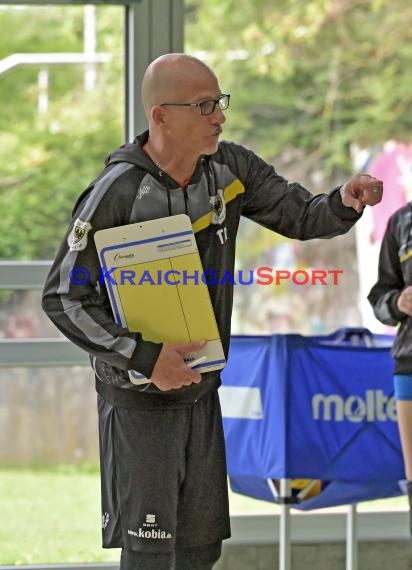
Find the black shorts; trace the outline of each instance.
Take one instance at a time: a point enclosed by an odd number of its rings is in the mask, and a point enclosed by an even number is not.
[[[170,552],[177,546],[184,547],[201,546],[230,537],[230,527],[225,450],[220,405],[217,390],[213,390],[192,404],[178,407],[136,410],[113,406],[98,395],[101,471],[103,548],[123,548],[136,551],[159,552]]]

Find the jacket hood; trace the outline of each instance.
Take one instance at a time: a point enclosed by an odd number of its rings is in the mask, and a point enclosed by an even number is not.
[[[142,148],[147,141],[150,133],[146,131],[136,137],[132,143],[127,143],[110,153],[105,160],[105,167],[107,168],[121,162],[126,162],[142,168],[156,177],[161,179],[164,186],[172,188],[180,185],[171,178],[158,167],[146,153]],[[203,154],[199,159],[195,170],[191,178],[191,182],[195,183],[199,181],[203,170],[206,166],[208,175],[211,176],[209,162],[211,157]]]
[[[96,182],[104,176],[107,170],[111,168],[118,163],[124,162],[132,164],[138,167],[143,167],[146,171],[156,175],[159,170],[156,166],[143,150],[143,146],[148,138],[148,130],[139,136],[131,143],[126,143],[107,156],[104,162],[105,166],[103,170],[100,173],[80,195],[76,202],[73,210],[73,214],[76,212],[79,206],[89,194]]]
[[[148,141],[148,130],[141,135],[137,137],[133,142],[124,144],[106,157],[105,162],[105,167],[121,162],[126,162],[152,171],[156,168],[152,161],[143,150],[143,145]]]

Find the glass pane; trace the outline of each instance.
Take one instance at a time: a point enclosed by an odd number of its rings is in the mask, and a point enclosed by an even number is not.
[[[60,333],[43,311],[41,307],[41,291],[14,291],[2,290],[0,293],[0,338],[26,338],[49,337],[60,337]]]
[[[100,493],[96,399],[93,375],[89,367],[68,367],[64,368],[26,368],[0,369],[1,398],[0,404],[0,507],[2,514],[0,525],[0,564],[32,564],[106,561],[119,560],[118,550],[107,551],[101,550]]]
[[[2,220],[0,243],[0,259],[41,260],[52,258],[69,222],[75,200],[101,169],[106,155],[123,142],[124,108],[124,6],[56,6],[0,5],[0,160],[2,167],[0,179],[0,209]],[[0,564],[32,564],[104,561],[119,561],[119,552],[101,550],[100,495],[96,399],[93,375],[90,368],[0,368],[0,509],[4,515],[0,524]],[[61,334],[43,313],[40,306],[40,291],[0,290],[0,337],[7,339],[57,337]]]
[[[325,39],[325,53],[329,55],[331,36],[333,49],[340,50],[341,36],[333,36],[332,24],[326,15],[322,23],[329,31],[324,39],[320,23],[315,42],[303,23],[310,13],[305,3],[296,3],[296,11],[286,12],[282,3],[267,3],[256,8],[253,3],[244,2],[234,17],[229,3],[204,0],[187,0],[187,16],[185,30],[185,48],[187,52],[197,55],[215,70],[222,92],[231,94],[230,107],[225,113],[222,138],[244,145],[272,164],[277,172],[288,180],[298,182],[315,193],[328,192],[345,180],[353,169],[348,145],[341,149],[340,129],[321,125],[324,101],[328,100],[330,85],[324,71],[325,61],[311,55],[313,50],[319,52],[318,41]],[[247,275],[253,270],[255,277],[253,285],[236,285],[232,332],[239,334],[257,334],[278,333],[325,334],[341,327],[362,325],[360,302],[355,230],[343,237],[305,242],[287,239],[242,218],[237,241],[237,267]],[[270,268],[273,281],[259,284],[256,275],[257,269]],[[330,271],[340,271],[337,286]],[[350,98],[350,94],[346,91],[335,95]],[[328,11],[319,3],[319,14]],[[276,282],[275,275],[278,271],[282,277]],[[214,34],[206,32],[213,24]],[[342,103],[353,109],[347,100]],[[344,162],[346,171],[339,165]],[[375,327],[381,328],[375,319]]]
[[[314,193],[328,192],[348,179],[351,174],[368,168],[368,161],[385,141],[384,135],[395,136],[403,132],[404,112],[395,122],[391,133],[381,124],[383,107],[394,117],[402,104],[394,104],[392,83],[384,90],[386,64],[370,66],[371,56],[365,56],[359,65],[359,49],[374,52],[381,41],[377,31],[386,19],[384,2],[374,11],[375,25],[371,24],[367,38],[361,21],[370,3],[359,3],[357,7],[339,15],[339,30],[335,18],[329,18],[327,4],[320,2],[242,2],[242,10],[233,10],[232,3],[204,0],[186,0],[187,16],[185,29],[186,51],[200,57],[216,71],[222,92],[231,94],[230,107],[225,113],[222,138],[250,148],[272,165],[279,174],[291,181],[299,182]],[[366,296],[377,275],[377,243],[371,245],[371,209],[367,209],[358,225],[346,235],[329,240],[296,241],[271,232],[243,218],[238,233],[232,334],[299,333],[305,335],[323,335],[344,327],[367,326],[371,331],[382,332],[383,326],[374,318]],[[364,85],[377,83],[380,87],[379,97],[368,98],[357,89],[363,77],[369,77]],[[389,24],[395,37],[399,37],[399,22]],[[393,43],[394,53],[402,51],[403,39]],[[353,43],[351,48],[343,39],[342,30],[346,30]],[[241,284],[238,277],[241,270],[245,282],[253,275],[251,284]],[[399,73],[402,92],[410,90]],[[404,169],[404,180],[410,180],[410,167]],[[258,281],[263,269],[266,279]],[[285,4],[294,5],[293,9],[285,10]],[[310,12],[316,3],[316,17]],[[231,513],[236,512],[235,504],[231,503]],[[405,37],[411,34],[405,24]],[[369,103],[359,104],[362,96]]]
[[[0,210],[2,214],[2,229],[0,243],[0,259],[51,259],[64,234],[76,199],[100,170],[107,154],[123,142],[124,102],[123,8],[119,6],[0,6],[0,104],[2,111],[0,118],[0,160],[2,167],[0,186]]]

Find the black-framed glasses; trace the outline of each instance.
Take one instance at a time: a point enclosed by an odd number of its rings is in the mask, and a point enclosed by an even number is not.
[[[230,98],[230,94],[222,94],[216,99],[212,99],[204,101],[197,103],[163,103],[159,106],[183,106],[198,107],[201,115],[206,116],[212,114],[215,110],[217,104],[221,111],[226,110],[229,106]]]

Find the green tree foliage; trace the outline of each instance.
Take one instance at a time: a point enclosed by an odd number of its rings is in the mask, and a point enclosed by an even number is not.
[[[0,118],[0,208],[2,223],[0,246],[0,258],[13,259],[47,259],[52,257],[70,219],[70,213],[76,198],[100,169],[107,153],[122,142],[123,102],[122,8],[97,8],[97,51],[111,54],[111,63],[98,65],[96,87],[91,92],[84,89],[84,67],[80,65],[49,65],[48,110],[44,113],[38,113],[38,74],[42,66],[36,65],[14,67],[0,76],[0,98],[2,109]],[[52,7],[48,6],[19,10],[2,8],[0,22],[0,58],[18,53],[82,52],[83,47],[83,7]]]
[[[186,51],[204,55],[218,74],[222,88],[233,93],[224,136],[253,148],[288,176],[289,167],[300,168],[293,178],[306,180],[308,172],[321,172],[329,177],[351,169],[350,144],[377,148],[387,139],[410,140],[412,118],[409,111],[412,95],[409,63],[412,59],[412,3],[407,0],[210,0],[186,0]],[[97,50],[112,55],[111,63],[98,66],[96,90],[87,93],[83,86],[83,65],[49,65],[49,111],[40,115],[37,109],[39,66],[18,66],[0,75],[0,210],[2,218],[0,258],[34,259],[52,257],[64,231],[75,198],[98,172],[107,153],[123,140],[123,7],[100,5],[97,9]],[[83,48],[83,6],[34,6],[22,10],[0,5],[0,60],[15,53],[80,52]]]
[[[223,135],[253,148],[287,178],[302,182],[314,192],[327,191],[337,182],[341,183],[353,170],[351,150],[357,146],[378,150],[387,139],[410,141],[412,120],[407,111],[411,104],[412,80],[408,71],[412,53],[412,2],[406,0],[187,0],[186,50],[205,54],[218,75],[222,90],[233,93]],[[340,287],[356,292],[358,288],[354,233],[314,246],[313,242],[301,244],[285,242],[282,237],[256,230],[253,224],[242,223],[237,251],[239,263],[245,268],[286,263],[280,252],[292,249],[295,268],[323,267],[344,269],[344,279]],[[320,313],[322,317],[322,325],[332,329],[345,323],[353,325],[357,318],[353,300],[338,304],[330,298],[337,294],[335,287],[309,287],[302,302],[302,291],[294,291],[288,283],[288,290],[273,286],[258,292],[258,301],[248,296],[240,307],[241,320],[261,328],[265,302],[288,319],[287,329],[308,332],[310,319]],[[282,325],[275,318],[274,329]]]
[[[311,155],[314,163],[321,160],[330,173],[337,168],[350,169],[349,146],[353,143],[369,147],[390,139],[411,140],[412,116],[408,111],[412,102],[412,78],[408,71],[412,57],[412,3],[408,0],[261,0],[189,0],[189,24],[187,28],[188,47],[192,50],[203,50],[209,54],[210,61],[222,79],[223,88],[233,90],[232,121],[227,131],[236,138],[256,148],[269,159],[289,149],[300,149]]]

